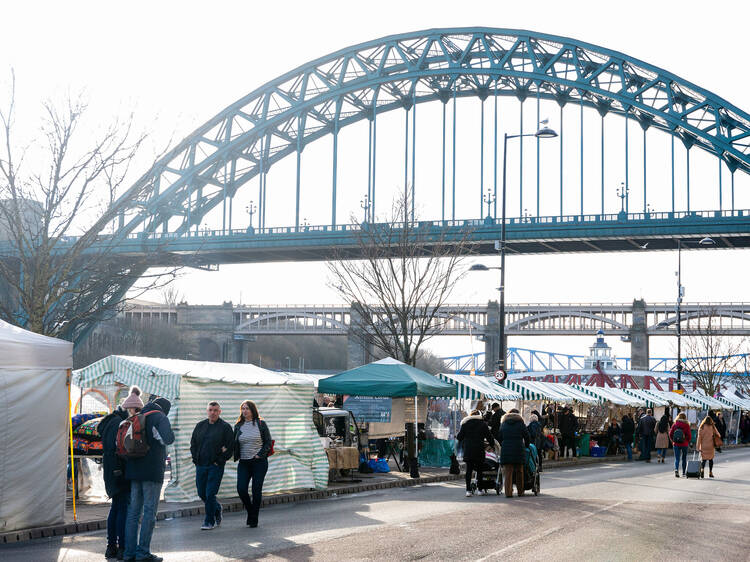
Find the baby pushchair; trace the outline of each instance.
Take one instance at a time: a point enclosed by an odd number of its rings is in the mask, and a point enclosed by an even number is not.
[[[482,468],[482,475],[480,479],[475,479],[472,483],[472,492],[479,490],[487,491],[493,488],[498,496],[503,485],[501,467],[498,461],[497,455],[493,452],[486,452],[484,462]]]
[[[534,444],[530,444],[525,450],[524,477],[524,489],[533,491],[534,495],[538,495],[540,490],[540,476],[538,468],[538,454],[536,446]]]

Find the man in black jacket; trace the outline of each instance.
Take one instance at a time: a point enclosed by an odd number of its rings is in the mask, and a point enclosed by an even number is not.
[[[640,454],[639,460],[644,460],[649,463],[651,462],[651,451],[653,447],[654,439],[654,432],[656,425],[656,421],[653,415],[653,411],[649,408],[644,416],[641,417],[637,426],[637,430],[640,440],[641,456]]]
[[[576,457],[576,442],[575,435],[578,429],[578,421],[571,408],[569,407],[565,407],[560,418],[559,426],[560,430],[562,443],[561,446],[563,457],[567,457],[567,450],[570,449],[573,457]]]
[[[491,405],[491,415],[489,420],[489,424],[492,435],[495,436],[500,428],[502,418],[506,412],[502,408],[499,403],[496,402]]]
[[[116,438],[120,423],[127,418],[127,412],[119,407],[110,414],[103,418],[96,429],[102,439],[102,467],[106,493],[111,499],[111,506],[107,521],[107,546],[105,557],[123,559],[125,544],[125,528],[130,492],[130,483],[125,478],[124,460],[116,455]]]
[[[629,413],[623,415],[621,428],[623,443],[625,447],[628,461],[633,461],[633,444],[635,429],[635,424],[632,417]]]
[[[221,524],[222,516],[222,507],[216,498],[223,476],[225,463],[233,455],[234,439],[234,434],[231,426],[220,418],[221,408],[217,402],[213,401],[207,405],[207,419],[203,420],[196,425],[192,434],[190,447],[192,460],[196,467],[196,483],[197,493],[205,505],[205,517],[201,530],[210,530]]]

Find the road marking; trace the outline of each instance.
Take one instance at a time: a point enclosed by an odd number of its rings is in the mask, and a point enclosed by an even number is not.
[[[476,560],[475,562],[484,562],[503,553],[516,548],[527,543],[542,539],[555,532],[562,530],[562,527],[554,527],[543,532],[511,544],[482,558]],[[598,514],[613,509],[627,502],[625,500],[610,505],[575,519],[576,522],[584,520]]]

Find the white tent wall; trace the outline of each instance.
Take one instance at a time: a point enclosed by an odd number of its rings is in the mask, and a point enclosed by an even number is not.
[[[239,415],[241,402],[251,400],[256,403],[261,417],[266,421],[275,443],[276,454],[269,458],[269,469],[264,482],[264,494],[299,488],[322,489],[328,485],[328,462],[312,421],[312,408],[314,389],[312,385],[276,385],[272,386],[237,384],[207,380],[196,377],[184,376],[180,384],[180,398],[177,404],[174,424],[175,442],[170,449],[172,456],[172,480],[165,490],[165,501],[193,501],[198,499],[195,486],[195,468],[190,457],[190,440],[194,425],[206,417],[206,406],[209,401],[217,401],[222,409],[221,417],[231,425],[235,424]],[[221,487],[218,495],[222,497],[236,496],[236,463],[231,459],[226,465]]]
[[[68,431],[68,394],[66,382],[67,375],[66,370],[0,369],[0,532],[63,523],[65,502]]]

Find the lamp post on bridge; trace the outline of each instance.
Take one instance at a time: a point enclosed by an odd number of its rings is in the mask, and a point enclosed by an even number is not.
[[[371,205],[368,193],[366,194],[360,202],[360,206],[363,210],[363,223],[367,222],[369,211]]]
[[[469,271],[486,271],[490,269],[500,269],[500,284],[499,288],[500,293],[499,312],[499,334],[500,338],[497,365],[497,370],[506,372],[505,318],[505,265],[506,243],[506,226],[507,158],[507,143],[508,139],[528,137],[535,137],[539,139],[553,138],[558,136],[554,130],[546,126],[546,121],[542,121],[538,130],[534,133],[510,135],[504,133],[503,150],[502,202],[501,211],[501,240],[495,242],[495,249],[500,251],[500,268],[489,267],[479,264],[473,264]]]
[[[709,237],[705,237],[698,241],[693,241],[677,239],[678,259],[678,269],[675,273],[677,277],[677,289],[678,287],[676,306],[676,326],[677,348],[677,363],[676,367],[677,375],[677,389],[682,390],[682,373],[683,369],[681,353],[681,304],[685,293],[684,288],[681,284],[681,249],[683,244],[694,244],[697,246],[708,246],[715,245],[715,241]]]
[[[491,224],[493,219],[491,212],[491,208],[492,204],[496,201],[496,195],[492,193],[492,191],[488,188],[483,198],[484,203],[487,205],[487,215],[485,219],[485,223]]]
[[[621,182],[620,186],[617,190],[617,195],[621,200],[621,209],[620,214],[625,214],[625,202],[628,197],[629,193],[629,187],[625,186],[624,182]]]
[[[251,200],[249,205],[245,208],[249,215],[249,225],[247,231],[249,233],[254,233],[253,220],[253,216],[257,211],[257,206]]]

